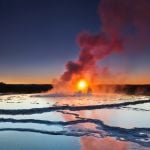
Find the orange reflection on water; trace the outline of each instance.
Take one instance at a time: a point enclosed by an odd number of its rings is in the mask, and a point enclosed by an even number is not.
[[[119,141],[114,138],[110,137],[99,138],[92,136],[82,136],[84,137],[80,137],[80,141],[81,147],[82,150],[127,150],[129,145],[127,142],[125,142]],[[107,121],[111,118],[107,117],[111,115],[107,114],[99,114],[99,112],[95,110],[93,111],[83,111],[73,112],[77,114],[82,118],[95,118],[97,119],[102,117],[105,121]],[[74,125],[74,126],[81,129],[86,129],[99,130],[97,129],[96,129],[96,125],[93,123],[81,123]],[[63,114],[64,119],[67,121],[73,120],[77,119],[74,115],[68,114]],[[66,111],[64,112],[71,113],[73,111]]]
[[[118,141],[113,138],[108,137],[100,139],[98,138],[93,137],[89,137],[85,136],[86,137],[81,137],[81,142],[82,150],[126,150],[128,149],[128,145],[127,142],[124,142]]]

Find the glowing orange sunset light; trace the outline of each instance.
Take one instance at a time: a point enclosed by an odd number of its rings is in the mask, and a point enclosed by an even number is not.
[[[79,80],[77,84],[77,90],[83,92],[87,92],[89,86],[87,81],[83,79],[81,80]]]

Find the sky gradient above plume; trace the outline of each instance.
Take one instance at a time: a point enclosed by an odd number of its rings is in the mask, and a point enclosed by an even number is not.
[[[106,75],[108,71],[113,75],[120,76],[121,83],[150,83],[149,74],[150,76],[150,27],[150,1],[148,0],[93,0],[77,0],[73,1],[67,0],[20,0],[0,0],[0,81],[8,83],[51,83],[52,79],[61,76],[64,80],[68,79],[70,74],[75,71],[81,70],[83,71],[92,66],[92,70],[97,64],[101,68],[99,73],[102,75]],[[93,54],[89,56],[92,50]],[[65,69],[66,63],[68,67]],[[67,62],[71,60],[68,64]]]

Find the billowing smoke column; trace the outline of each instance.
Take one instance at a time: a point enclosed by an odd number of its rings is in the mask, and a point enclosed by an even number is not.
[[[123,52],[126,48],[132,47],[132,49],[143,49],[150,40],[150,0],[101,0],[98,11],[99,13],[102,26],[101,27],[101,32],[96,34],[91,34],[87,32],[80,33],[77,39],[80,48],[80,52],[79,56],[75,61],[71,61],[67,62],[66,67],[66,71],[62,75],[60,79],[60,83],[72,83],[81,78],[85,78],[91,82],[96,83],[98,78],[104,74],[109,72],[109,68],[103,68],[98,65],[105,58],[113,53],[119,52]]]

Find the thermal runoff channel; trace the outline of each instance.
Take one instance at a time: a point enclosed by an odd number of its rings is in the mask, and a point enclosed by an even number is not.
[[[58,80],[55,87],[62,90],[63,89],[59,88],[65,85],[65,90],[80,91],[84,92],[89,90],[96,91],[96,85],[101,82],[102,78],[112,78],[110,68],[108,67],[102,67],[101,62],[109,56],[113,54],[113,55],[120,52],[122,56],[126,50],[132,50],[136,55],[136,51],[142,50],[148,45],[148,41],[150,41],[150,12],[149,14],[150,6],[150,0],[127,0],[123,1],[117,0],[101,0],[98,8],[98,12],[100,19],[101,24],[100,27],[101,31],[97,33],[83,32],[79,33],[77,37],[77,41],[80,48],[80,52],[78,57],[74,60],[68,61],[66,64],[66,69],[65,71]],[[128,32],[132,30],[133,32]]]

